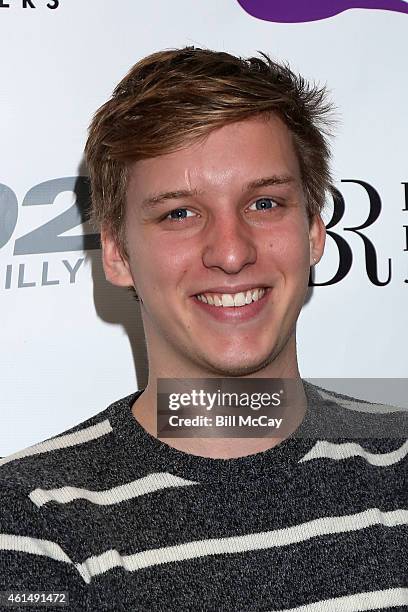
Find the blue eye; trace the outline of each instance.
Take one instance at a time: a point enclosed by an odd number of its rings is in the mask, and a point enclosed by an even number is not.
[[[192,215],[194,214],[190,211],[184,208],[179,208],[172,210],[166,217],[166,219],[173,220],[181,220],[187,218],[187,213],[191,213],[189,214]]]
[[[251,210],[269,210],[279,205],[272,199],[270,198],[259,198],[248,208]],[[253,208],[254,204],[256,208]]]

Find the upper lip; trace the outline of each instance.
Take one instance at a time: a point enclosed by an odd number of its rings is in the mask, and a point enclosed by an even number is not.
[[[270,286],[262,283],[258,284],[253,283],[249,284],[244,284],[233,286],[222,286],[207,288],[196,293],[194,295],[209,293],[213,293],[216,294],[220,293],[227,294],[233,294],[243,292],[257,288],[269,288]]]

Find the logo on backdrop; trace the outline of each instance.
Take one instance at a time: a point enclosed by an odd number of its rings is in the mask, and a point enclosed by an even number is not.
[[[378,261],[376,249],[372,241],[366,236],[364,231],[375,223],[378,219],[380,215],[382,207],[381,199],[377,191],[371,185],[364,181],[348,179],[345,179],[340,182],[357,184],[365,190],[369,203],[369,212],[366,219],[360,225],[352,227],[342,227],[343,231],[351,232],[360,237],[364,245],[365,267],[367,276],[371,283],[377,286],[383,286],[390,283],[392,275],[392,270],[391,259],[388,259],[388,271],[386,279],[380,279],[378,275]],[[332,217],[326,226],[326,232],[329,237],[333,239],[337,247],[339,259],[338,269],[333,277],[325,282],[316,283],[311,280],[309,282],[309,286],[323,286],[335,284],[339,282],[345,278],[351,269],[353,261],[353,255],[351,247],[345,238],[340,234],[332,229],[337,226],[342,219],[345,213],[345,201],[340,191],[336,188],[332,188],[332,193],[334,204],[333,213]]]
[[[0,269],[0,289],[14,289],[76,283],[79,271],[84,261],[84,257],[72,257],[72,253],[100,248],[99,234],[74,235],[72,230],[84,224],[89,218],[88,212],[90,200],[90,186],[87,176],[56,178],[34,186],[27,193],[22,202],[20,211],[17,197],[14,191],[8,186],[0,183],[0,250],[13,239],[19,214],[24,215],[25,207],[53,206],[58,196],[68,192],[74,194],[75,200],[69,208],[62,213],[54,214],[52,219],[15,239],[13,253],[17,260],[7,263],[4,270]],[[48,256],[59,253],[70,253],[62,259]],[[39,267],[38,257],[34,261],[30,256],[42,256]]]
[[[0,250],[11,243],[13,247],[12,258],[0,267],[0,289],[5,290],[76,283],[85,257],[72,254],[100,248],[99,234],[75,234],[75,229],[87,222],[90,197],[90,185],[87,177],[76,176],[52,179],[34,186],[28,191],[19,207],[17,196],[11,187],[0,183]],[[366,275],[369,282],[378,287],[388,285],[392,279],[392,263],[390,258],[386,259],[370,236],[370,228],[381,221],[382,201],[376,189],[366,181],[354,179],[345,179],[340,182],[356,185],[363,192],[368,205],[368,212],[362,213],[361,223],[356,226],[342,227],[343,218],[346,214],[346,201],[338,188],[332,188],[333,208],[332,217],[326,225],[327,238],[333,241],[338,253],[338,267],[333,276],[323,282],[316,282],[310,277],[309,286],[324,286],[338,284],[349,274],[353,263],[352,246],[356,250],[359,262],[363,261]],[[68,192],[74,194],[75,200],[65,212],[54,213],[52,219],[41,225],[36,225],[22,235],[15,237],[18,217],[24,217],[27,207],[34,209],[39,206],[53,206],[60,195]],[[408,212],[408,182],[403,182],[404,190],[404,212]],[[405,252],[408,252],[408,225],[402,225],[405,232]],[[359,237],[360,243],[355,239],[349,240],[350,233]],[[52,255],[63,253],[65,258],[59,259]],[[384,265],[389,268],[384,273]],[[403,281],[408,284],[408,278]]]
[[[238,0],[238,2],[245,11],[252,16],[267,21],[286,23],[294,23],[314,21],[329,18],[350,9],[377,9],[388,10],[408,14],[408,0],[306,0]]]
[[[31,9],[42,8],[55,9],[59,8],[60,0],[49,0],[46,4],[44,0],[0,0],[0,8],[16,8]]]

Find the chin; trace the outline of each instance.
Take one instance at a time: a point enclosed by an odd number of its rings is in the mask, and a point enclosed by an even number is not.
[[[213,361],[207,360],[207,367],[213,375],[224,377],[239,377],[251,375],[263,369],[270,364],[274,357],[272,353],[262,360],[252,358],[252,359]]]

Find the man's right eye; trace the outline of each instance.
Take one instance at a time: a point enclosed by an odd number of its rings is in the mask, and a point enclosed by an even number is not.
[[[178,208],[171,211],[170,212],[165,218],[167,220],[181,220],[187,218],[188,214],[189,212],[191,216],[195,216],[193,212],[187,209],[183,208]]]

